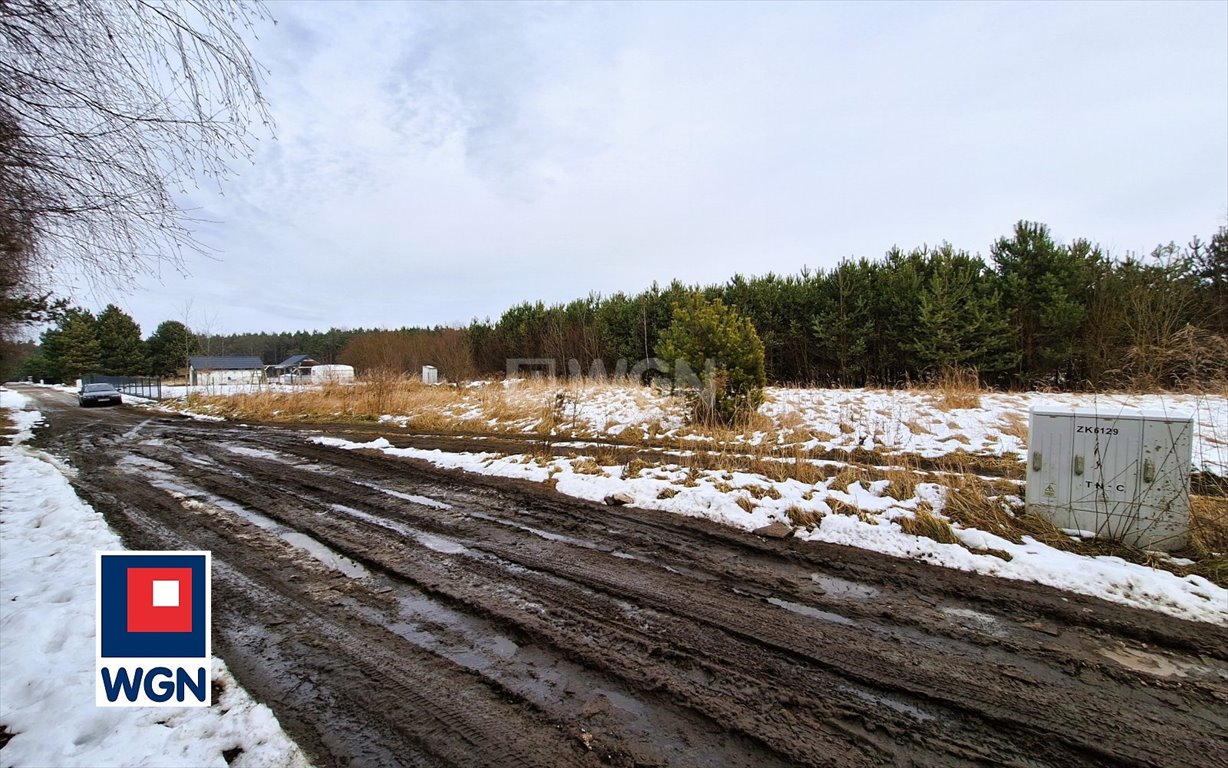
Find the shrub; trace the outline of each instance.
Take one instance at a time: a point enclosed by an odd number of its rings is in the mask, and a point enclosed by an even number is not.
[[[751,322],[718,299],[707,301],[699,294],[692,294],[675,307],[672,323],[661,336],[656,347],[657,355],[675,368],[675,387],[682,386],[686,390],[695,420],[704,423],[734,424],[750,417],[763,402],[763,389],[766,383],[764,346]],[[684,366],[697,376],[690,386],[681,380]]]

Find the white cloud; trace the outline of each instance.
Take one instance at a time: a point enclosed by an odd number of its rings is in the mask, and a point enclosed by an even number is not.
[[[655,280],[720,281],[732,275],[828,266],[849,255],[875,257],[894,244],[906,247],[945,240],[982,253],[1020,217],[1048,222],[1060,238],[1088,237],[1121,252],[1214,230],[1228,210],[1228,10],[1216,4],[581,4],[284,4],[272,7],[280,23],[260,31],[256,53],[270,67],[269,94],[279,139],[261,142],[254,165],[240,170],[221,196],[194,191],[191,202],[218,223],[199,230],[221,261],[195,260],[190,281],[171,276],[124,300],[148,331],[161,319],[179,316],[186,300],[217,314],[224,330],[448,323],[499,312],[524,299],[564,300],[597,291],[636,290]]]

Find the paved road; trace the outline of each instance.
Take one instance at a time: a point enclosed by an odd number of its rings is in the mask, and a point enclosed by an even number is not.
[[[1180,621],[1032,585],[965,574],[842,547],[763,539],[705,522],[652,511],[608,508],[562,497],[534,485],[462,475],[383,455],[334,450],[308,442],[309,430],[188,421],[131,407],[81,410],[70,395],[27,388],[49,419],[35,443],[68,458],[79,472],[74,484],[134,549],[210,549],[214,554],[214,647],[252,694],[272,707],[287,730],[319,765],[491,766],[589,764],[706,766],[847,765],[1228,765],[1228,629]]]

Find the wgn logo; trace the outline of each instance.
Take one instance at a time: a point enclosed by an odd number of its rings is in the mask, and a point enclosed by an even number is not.
[[[97,606],[96,705],[105,707],[128,706],[209,706],[211,702],[210,678],[211,656],[211,556],[209,552],[98,552],[97,557]]]

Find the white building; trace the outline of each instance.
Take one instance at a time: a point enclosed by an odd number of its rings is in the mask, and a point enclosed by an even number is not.
[[[332,365],[324,365],[316,364],[310,370],[310,379],[312,383],[352,383],[355,378],[355,371],[353,366],[340,364]]]
[[[194,386],[210,386],[232,384],[262,384],[265,380],[265,367],[261,358],[256,356],[194,356],[189,358],[189,383]]]

